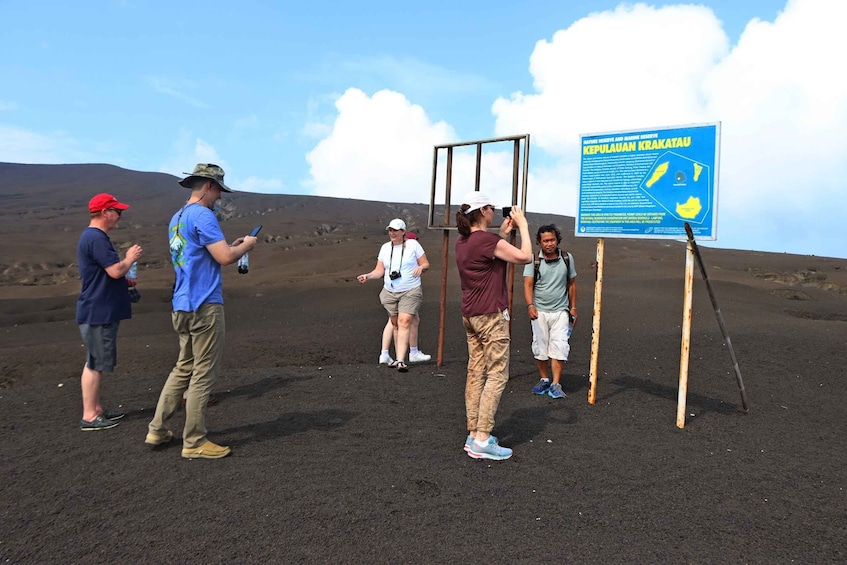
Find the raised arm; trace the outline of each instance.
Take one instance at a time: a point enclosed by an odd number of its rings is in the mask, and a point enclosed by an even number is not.
[[[520,248],[512,245],[504,239],[501,239],[496,246],[494,256],[507,262],[517,264],[526,264],[532,262],[532,240],[530,239],[527,221],[522,211],[517,207],[512,207],[510,217],[505,220],[500,231],[502,238],[511,232],[515,225],[518,227],[520,238]]]

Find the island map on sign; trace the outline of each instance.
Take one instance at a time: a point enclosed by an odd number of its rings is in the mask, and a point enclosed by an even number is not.
[[[703,223],[711,207],[709,200],[711,177],[709,167],[673,152],[666,152],[657,158],[654,165],[643,180],[639,188],[643,192],[671,215],[679,220],[692,223]]]

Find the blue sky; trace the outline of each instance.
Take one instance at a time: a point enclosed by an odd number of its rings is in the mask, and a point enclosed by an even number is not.
[[[577,200],[580,134],[720,121],[723,129],[716,247],[847,257],[842,226],[847,213],[844,167],[847,153],[847,92],[839,56],[847,51],[847,0],[712,0],[699,4],[542,0],[530,2],[460,2],[449,5],[387,1],[354,2],[90,1],[82,3],[0,0],[0,161],[24,163],[109,163],[136,170],[182,174],[198,162],[216,162],[226,168],[228,185],[247,191],[310,194],[402,202],[429,202],[433,145],[527,133],[532,134],[528,210],[574,215]],[[484,155],[483,189],[507,202],[502,183],[510,180],[508,147]],[[459,154],[453,192],[460,197],[469,181],[470,155]]]

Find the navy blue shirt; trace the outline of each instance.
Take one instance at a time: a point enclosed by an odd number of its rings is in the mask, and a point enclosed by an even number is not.
[[[110,324],[131,318],[131,306],[126,278],[115,279],[109,276],[105,269],[110,266],[120,262],[120,258],[107,234],[98,228],[87,227],[81,235],[78,246],[78,263],[82,288],[77,304],[76,318],[77,324],[100,325]]]

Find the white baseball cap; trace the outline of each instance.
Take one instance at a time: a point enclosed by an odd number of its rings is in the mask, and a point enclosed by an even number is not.
[[[470,207],[463,213],[469,214],[475,210],[482,208],[489,205],[494,205],[488,196],[481,192],[476,191],[472,191],[463,196],[462,204],[466,204]]]
[[[402,230],[405,231],[406,229],[406,223],[402,219],[396,218],[391,220],[386,229]]]

